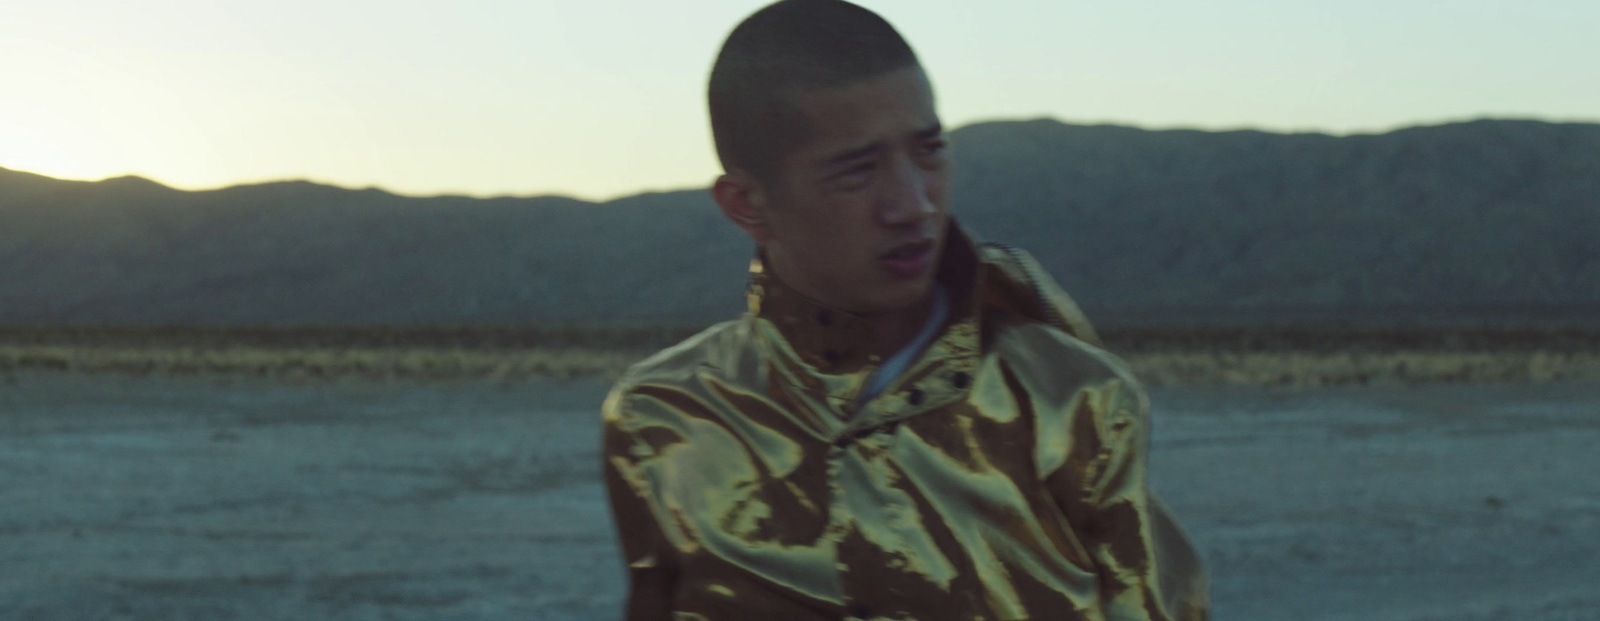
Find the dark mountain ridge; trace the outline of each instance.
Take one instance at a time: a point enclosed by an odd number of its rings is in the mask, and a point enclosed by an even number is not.
[[[967,226],[983,236],[1029,248],[1098,321],[1255,323],[1411,317],[1417,322],[1528,317],[1600,318],[1600,124],[1486,120],[1351,136],[1143,129],[1036,121],[980,123],[953,131],[953,209]],[[181,192],[135,176],[79,183],[0,169],[0,323],[263,324],[388,324],[635,320],[701,322],[737,314],[751,244],[719,216],[704,190],[643,194],[598,204],[567,198],[406,197],[374,189],[352,190],[300,181]]]

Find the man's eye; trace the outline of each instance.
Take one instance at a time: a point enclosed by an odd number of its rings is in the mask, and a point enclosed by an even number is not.
[[[937,154],[943,152],[947,147],[947,141],[943,140],[937,140],[923,144],[923,152],[926,154]]]
[[[870,163],[854,166],[845,170],[837,175],[838,178],[846,180],[858,179],[873,171],[874,165]]]
[[[870,163],[866,163],[853,166],[836,173],[829,177],[829,182],[837,189],[845,191],[855,191],[866,187],[870,185],[875,166]]]

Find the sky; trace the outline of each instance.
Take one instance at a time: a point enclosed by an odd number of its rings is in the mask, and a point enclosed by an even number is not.
[[[763,1],[385,0],[0,0],[0,166],[74,180],[134,174],[187,190],[301,177],[348,187],[376,186],[407,195],[564,195],[600,200],[641,192],[706,186],[720,171],[712,149],[704,101],[705,80],[721,40]],[[947,128],[980,121],[1048,117],[1071,123],[1118,123],[1150,128],[1255,129],[1349,134],[1488,117],[1600,122],[1600,3],[1593,0],[1131,0],[1120,2],[1035,0],[865,0],[912,42],[933,82]]]

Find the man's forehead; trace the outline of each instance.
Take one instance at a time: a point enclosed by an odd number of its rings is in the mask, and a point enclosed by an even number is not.
[[[804,118],[807,134],[805,151],[812,152],[865,147],[879,141],[907,137],[939,129],[939,123],[930,86],[920,69],[914,66],[839,87],[807,90],[794,93],[787,99]]]

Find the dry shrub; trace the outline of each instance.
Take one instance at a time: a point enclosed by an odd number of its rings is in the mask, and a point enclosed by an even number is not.
[[[185,328],[179,327],[21,328],[0,326],[0,373],[29,370],[175,375],[252,375],[298,381],[355,378],[374,380],[481,379],[508,381],[531,377],[616,376],[633,362],[696,331],[698,327],[644,325],[592,327],[407,327]],[[1306,386],[1456,382],[1600,382],[1600,333],[1571,330],[1374,330],[1232,329],[1111,330],[1106,334],[1110,349],[1126,359],[1138,377],[1152,385],[1285,385]]]
[[[1511,382],[1515,383],[1600,382],[1600,354],[1557,352],[1466,352],[1404,351],[1396,352],[1198,352],[1142,353],[1126,357],[1136,376],[1150,385],[1271,385],[1316,386],[1339,385]]]
[[[350,377],[378,380],[401,379],[457,379],[480,378],[507,380],[533,376],[573,377],[598,375],[615,376],[647,352],[588,350],[502,351],[434,350],[409,348],[375,349],[270,349],[108,348],[77,346],[0,346],[0,371],[32,369],[83,372],[109,372],[142,375],[252,375],[297,380],[332,379]]]

